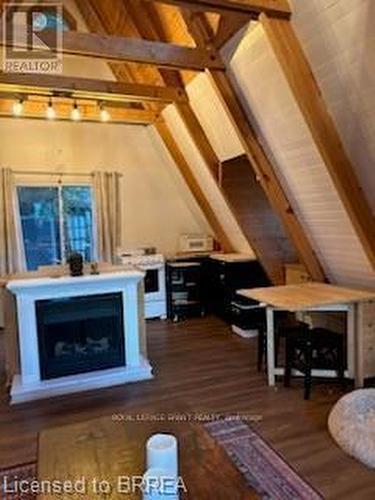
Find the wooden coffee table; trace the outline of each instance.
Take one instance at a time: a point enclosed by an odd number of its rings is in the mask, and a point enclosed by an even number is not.
[[[86,498],[92,500],[105,498],[112,500],[141,498],[140,494],[125,494],[119,490],[117,484],[119,476],[141,476],[145,470],[145,443],[149,436],[157,432],[173,433],[177,438],[179,445],[179,472],[188,490],[179,498],[197,500],[240,500],[260,498],[257,494],[246,482],[242,475],[232,463],[222,448],[208,434],[201,423],[170,421],[167,417],[160,421],[142,421],[147,415],[135,415],[130,422],[128,416],[111,416],[46,430],[39,434],[38,480],[75,481],[85,477],[86,495],[82,496],[77,491],[65,495],[42,494],[38,495],[38,500],[49,500],[59,498],[74,500]],[[93,480],[110,482],[112,493],[103,495],[93,494]]]

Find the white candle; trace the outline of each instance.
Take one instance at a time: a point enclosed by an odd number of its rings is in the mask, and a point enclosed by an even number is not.
[[[171,474],[171,472],[161,468],[149,468],[143,476],[143,500],[178,500],[179,496],[177,490],[177,480],[175,476]]]
[[[155,434],[149,438],[146,445],[147,461],[147,468],[160,468],[169,472],[173,477],[177,478],[178,474],[178,452],[177,439],[172,434]]]

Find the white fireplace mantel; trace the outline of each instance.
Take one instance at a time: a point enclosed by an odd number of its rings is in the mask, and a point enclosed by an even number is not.
[[[151,366],[141,351],[141,335],[144,330],[142,305],[140,304],[139,285],[144,276],[143,272],[135,270],[77,277],[42,278],[19,280],[11,280],[6,287],[16,296],[20,363],[20,373],[14,376],[11,391],[11,402],[15,403],[120,384],[152,378]],[[41,380],[36,311],[35,301],[52,299],[105,294],[121,293],[123,298],[125,365],[119,367],[45,380]]]

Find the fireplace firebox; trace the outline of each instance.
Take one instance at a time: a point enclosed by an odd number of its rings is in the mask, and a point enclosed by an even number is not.
[[[38,341],[40,361],[40,375],[43,380],[123,366],[125,365],[124,327],[123,320],[123,302],[121,293],[81,296],[46,300],[38,300],[35,304],[36,310]]]

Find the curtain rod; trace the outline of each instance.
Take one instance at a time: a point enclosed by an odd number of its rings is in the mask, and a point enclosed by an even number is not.
[[[52,176],[50,175],[61,176],[83,176],[85,177],[92,176],[94,172],[85,172],[87,173],[81,172],[59,172],[30,170],[12,170],[12,173],[16,174],[25,175],[47,175]],[[122,177],[122,173],[118,173],[119,176]],[[101,171],[105,173],[107,171]]]

